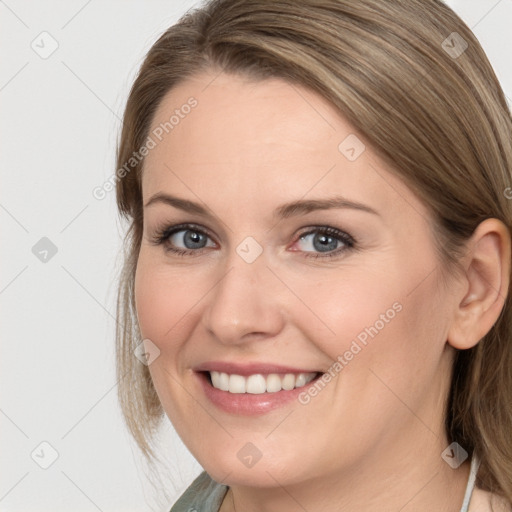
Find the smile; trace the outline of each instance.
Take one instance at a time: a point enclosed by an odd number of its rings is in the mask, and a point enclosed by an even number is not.
[[[273,393],[285,390],[287,391],[302,387],[306,385],[319,375],[317,372],[302,373],[297,374],[289,373],[284,374],[272,373],[267,375],[259,374],[254,374],[246,376],[215,371],[209,371],[211,385],[218,390],[225,391],[235,394],[245,394],[243,393],[256,394]]]
[[[317,369],[301,365],[287,366],[271,362],[264,362],[258,361],[246,362],[218,361],[206,361],[193,367],[193,372],[195,380],[203,394],[212,404],[225,413],[238,416],[250,416],[261,415],[283,407],[297,405],[297,398],[307,385],[312,385],[323,374]]]

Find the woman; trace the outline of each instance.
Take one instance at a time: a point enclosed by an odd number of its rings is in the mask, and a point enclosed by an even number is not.
[[[471,31],[448,7],[438,0],[298,0],[217,0],[191,12],[164,33],[149,51],[129,96],[118,151],[117,201],[120,212],[130,221],[119,293],[117,347],[121,405],[131,432],[150,461],[156,454],[151,438],[165,414],[204,470],[171,511],[367,511],[371,510],[458,511],[510,510],[512,499],[512,313],[510,304],[512,124],[505,98],[489,62]]]

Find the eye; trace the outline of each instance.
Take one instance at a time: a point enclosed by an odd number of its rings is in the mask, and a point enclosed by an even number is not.
[[[179,255],[190,255],[202,252],[201,249],[207,248],[210,237],[203,229],[191,224],[181,225],[161,228],[157,230],[151,242],[156,245],[165,245],[166,250]],[[215,247],[215,243],[208,245]]]
[[[301,245],[299,250],[305,252],[314,254],[306,254],[306,257],[311,257],[315,258],[322,257],[330,257],[337,256],[341,253],[353,248],[355,244],[354,240],[349,234],[335,228],[325,226],[318,227],[302,234],[295,244]]]
[[[165,226],[158,228],[150,241],[155,245],[165,245],[165,250],[180,256],[193,256],[201,254],[203,249],[217,246],[206,229],[193,224],[184,224],[172,226]],[[351,235],[338,229],[327,226],[319,226],[302,233],[294,245],[300,245],[298,250],[292,249],[293,252],[305,252],[305,257],[314,258],[321,258],[338,256],[342,253],[355,248],[355,240]]]

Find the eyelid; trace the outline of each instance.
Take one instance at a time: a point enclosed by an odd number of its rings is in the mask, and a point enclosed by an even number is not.
[[[150,241],[155,244],[161,243],[163,237],[168,238],[178,232],[190,230],[191,231],[196,231],[205,235],[211,239],[217,244],[215,237],[209,229],[201,225],[189,222],[174,224],[164,222],[155,226],[154,233],[151,237]]]
[[[355,244],[355,239],[347,232],[341,229],[328,225],[314,225],[303,229],[305,230],[297,235],[297,240],[303,237],[317,232],[326,233],[339,238],[347,242]]]

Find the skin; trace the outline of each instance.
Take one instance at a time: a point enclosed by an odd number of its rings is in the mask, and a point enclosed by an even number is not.
[[[471,348],[490,329],[500,313],[508,290],[510,240],[504,224],[493,218],[481,224],[468,244],[464,276],[451,278],[444,284],[431,230],[432,220],[425,206],[381,160],[358,133],[324,99],[307,90],[278,79],[259,81],[209,71],[191,78],[171,90],[158,108],[152,126],[153,130],[193,95],[199,104],[147,155],[142,183],[144,204],[160,191],[207,205],[212,217],[202,217],[158,202],[144,208],[144,233],[136,272],[135,299],[141,333],[158,347],[160,355],[148,366],[162,405],[184,443],[213,479],[231,486],[220,511],[304,511],[459,511],[469,473],[469,460],[452,470],[440,456],[449,443],[443,428],[443,408],[450,381],[454,349]],[[307,406],[295,402],[260,416],[245,417],[220,411],[206,398],[191,369],[204,361],[268,362],[326,371],[364,328],[372,325],[396,302],[403,307]],[[160,226],[194,222],[211,233],[207,246],[192,255],[178,256],[151,242]],[[271,215],[275,208],[292,200],[328,198],[336,194],[372,207],[378,214],[350,209],[320,210],[276,221]],[[331,226],[352,235],[357,246],[328,259],[313,246],[314,233],[301,242],[300,235],[317,226]],[[367,147],[355,161],[349,161],[337,146],[350,134],[356,134]],[[236,253],[237,246],[250,235],[263,247],[263,253],[250,265]],[[236,454],[248,441],[254,444],[263,456],[251,469],[242,464]],[[166,243],[183,250],[183,232]]]

